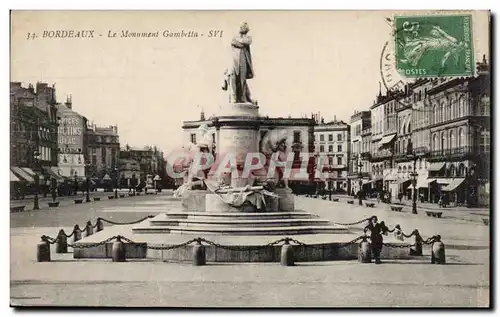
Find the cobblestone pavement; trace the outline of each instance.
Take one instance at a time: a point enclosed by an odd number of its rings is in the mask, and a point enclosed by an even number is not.
[[[343,222],[375,214],[390,225],[399,223],[406,232],[418,227],[424,237],[439,232],[446,245],[447,265],[430,265],[428,254],[420,259],[405,261],[389,261],[380,265],[362,264],[352,261],[300,263],[294,267],[281,267],[278,263],[240,264],[212,264],[202,267],[195,267],[188,264],[169,263],[146,260],[132,261],[125,263],[113,263],[108,260],[73,260],[71,254],[53,255],[56,262],[36,263],[36,245],[41,234],[55,234],[60,227],[71,227],[76,223],[83,225],[85,221],[104,215],[100,210],[105,206],[138,204],[142,202],[165,199],[159,196],[136,197],[63,207],[59,209],[11,214],[11,303],[15,305],[120,306],[201,306],[205,307],[290,306],[366,307],[383,306],[427,306],[442,307],[487,306],[489,298],[489,228],[478,222],[452,218],[430,218],[423,214],[413,215],[409,212],[395,213],[385,206],[371,208],[300,197],[296,198],[297,209],[305,209],[327,219]],[[144,213],[117,213],[104,214],[118,221],[128,221],[145,217]]]

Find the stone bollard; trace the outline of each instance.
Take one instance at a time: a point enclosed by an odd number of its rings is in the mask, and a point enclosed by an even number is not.
[[[37,261],[40,262],[49,262],[51,261],[50,252],[50,246],[49,242],[45,240],[42,237],[42,241],[37,245]]]
[[[125,262],[126,260],[126,256],[125,247],[121,240],[120,236],[118,236],[112,246],[112,262]]]
[[[362,242],[359,244],[358,253],[358,259],[360,263],[371,263],[371,246],[369,242],[367,241],[365,237],[364,237]]]
[[[432,245],[431,263],[434,264],[444,264],[446,263],[445,256],[445,246],[443,242],[441,242],[441,237],[438,235]]]
[[[56,239],[56,245],[55,252],[58,253],[67,253],[68,251],[67,237],[66,234],[63,229],[61,229],[58,234],[57,238]]]
[[[82,239],[82,231],[79,227],[78,224],[76,224],[73,231],[73,244]]]
[[[206,254],[204,245],[201,244],[201,240],[199,238],[196,243],[193,247],[193,265],[195,266],[199,266],[206,265]]]
[[[423,254],[423,240],[418,230],[415,230],[415,255],[422,256]]]
[[[93,234],[93,227],[90,220],[86,223],[85,236],[87,237]]]
[[[98,218],[96,224],[96,232],[99,232],[103,230],[104,224],[101,218]]]
[[[281,250],[280,262],[282,266],[294,266],[295,262],[293,250],[293,246],[289,244],[289,240],[285,240],[284,244],[282,245]]]

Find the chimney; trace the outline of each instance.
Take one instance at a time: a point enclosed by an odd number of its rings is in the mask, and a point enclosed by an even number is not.
[[[69,96],[67,96],[65,104],[67,108],[72,109],[72,98],[70,94]]]

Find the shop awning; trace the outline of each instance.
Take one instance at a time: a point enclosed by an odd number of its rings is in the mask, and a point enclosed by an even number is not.
[[[399,179],[394,183],[399,184],[401,184],[411,181],[411,179]]]
[[[436,178],[436,182],[441,185],[449,185],[451,183],[453,179],[447,178]]]
[[[10,173],[10,182],[19,182],[20,180],[11,170]]]
[[[363,185],[368,184],[370,184],[374,182],[374,180],[363,180],[363,184],[362,182]]]
[[[51,168],[53,167],[43,167],[44,171],[51,177],[57,179],[62,179],[63,177],[59,175]]]
[[[445,187],[441,190],[446,191],[452,191],[458,188],[465,180],[465,178],[454,178],[456,179],[452,179],[451,183],[450,183]]]
[[[396,169],[388,169],[384,171],[384,175],[383,177],[384,181],[396,181],[398,178],[398,170]]]
[[[436,172],[442,170],[444,168],[445,164],[444,162],[434,162],[433,164],[432,162],[428,168],[428,171],[434,171]]]
[[[379,140],[379,146],[382,146],[391,142],[395,139],[396,135],[397,134],[392,134],[390,135],[384,136],[381,140],[380,142]]]
[[[11,167],[11,171],[14,172],[15,175],[21,178],[21,179],[30,183],[34,183],[34,180],[32,176],[19,167],[15,166],[13,167]]]
[[[22,167],[20,168],[31,176],[33,177],[38,174],[34,172],[31,168],[26,167]],[[38,173],[39,180],[44,180],[44,176],[43,175]]]
[[[417,181],[417,188],[427,188],[429,185],[431,183],[437,180],[434,178],[418,178]]]

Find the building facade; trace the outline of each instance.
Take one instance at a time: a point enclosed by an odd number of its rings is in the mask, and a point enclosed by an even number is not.
[[[149,174],[153,178],[158,175],[162,180],[166,180],[165,163],[163,156],[163,152],[158,150],[155,146],[133,147],[127,145],[121,149],[119,153],[119,164],[118,173],[119,183],[123,188],[134,184],[136,185],[145,184],[145,183]]]
[[[324,161],[322,171],[327,172],[328,178],[319,186],[337,192],[351,192],[350,187],[350,183],[348,180],[348,176],[351,146],[351,135],[350,126],[346,123],[342,121],[337,121],[336,118],[330,122],[325,122],[323,118],[314,126],[314,138],[315,152],[319,156],[315,164],[320,164],[320,157],[323,157]]]
[[[88,124],[86,131],[86,136],[88,144],[86,151],[86,175],[89,177],[102,179],[106,174],[109,176],[115,173],[115,169],[119,167],[120,143],[118,131],[118,126],[112,126],[102,127],[94,124]]]
[[[18,180],[33,184],[34,178],[34,173],[38,174],[41,185],[44,185],[57,170],[57,125],[58,127],[55,91],[54,86],[50,87],[45,83],[37,83],[36,89],[30,84],[27,88],[22,86],[21,82],[11,82],[10,85],[10,164],[16,176],[13,180]]]
[[[348,176],[350,183],[351,193],[358,193],[360,190],[359,182],[361,178],[361,187],[364,184],[368,184],[370,180],[370,173],[371,169],[370,160],[371,126],[371,115],[370,111],[356,111],[351,117],[350,125],[351,145],[350,162]]]
[[[86,136],[87,118],[73,110],[71,99],[69,97],[64,104],[59,103],[56,105],[57,109],[58,123],[58,164],[59,174],[64,177],[75,178],[84,178],[86,175],[85,171],[86,153],[87,143]]]

